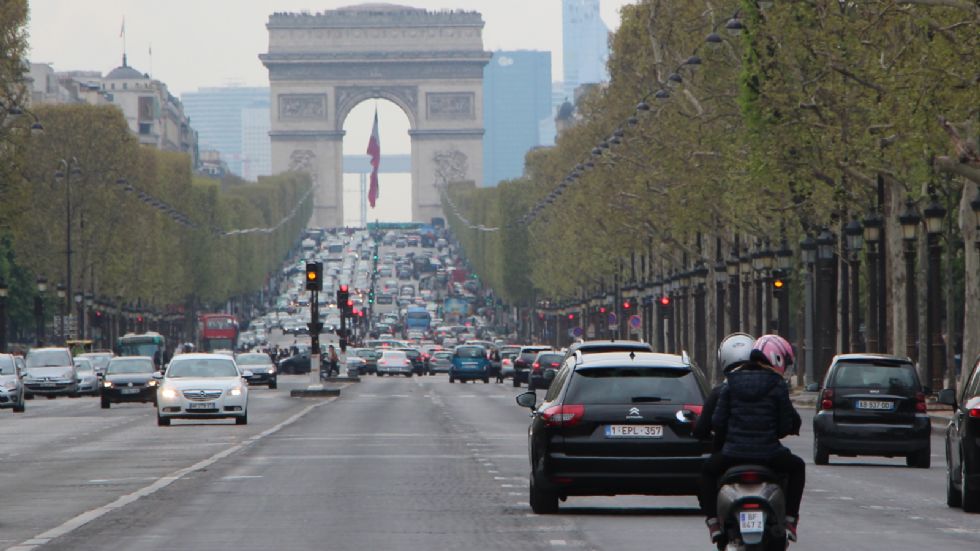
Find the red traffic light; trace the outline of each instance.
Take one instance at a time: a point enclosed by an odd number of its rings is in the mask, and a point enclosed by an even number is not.
[[[358,316],[360,317],[364,317],[364,312],[361,310],[360,309],[357,313]]]
[[[568,319],[570,320],[574,320],[575,318],[575,314],[571,313],[568,314]]]
[[[631,303],[628,301],[624,301],[623,306],[624,310],[629,310],[631,306]]]
[[[670,297],[665,295],[659,299],[661,305],[664,306],[669,306],[671,302]]]
[[[605,312],[606,314],[606,308],[604,307],[600,307],[599,311],[604,314]]]
[[[340,287],[340,291],[344,293],[347,293],[349,290],[349,286],[346,284],[341,284]]]
[[[346,305],[348,309],[352,309],[353,307],[353,301],[349,299],[346,304]]]

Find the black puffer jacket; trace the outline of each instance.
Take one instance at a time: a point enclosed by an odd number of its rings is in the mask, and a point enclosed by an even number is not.
[[[790,400],[788,386],[780,375],[768,368],[754,364],[748,364],[728,375],[726,384],[721,389],[717,406],[712,417],[712,424],[716,433],[726,435],[722,453],[727,456],[752,460],[764,460],[787,450],[778,442],[781,438],[799,431],[801,420]]]

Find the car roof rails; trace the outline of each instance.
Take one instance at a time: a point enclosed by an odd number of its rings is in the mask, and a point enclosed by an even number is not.
[[[581,350],[575,350],[574,354],[575,356],[575,365],[581,365],[584,361],[584,356]]]
[[[681,358],[682,362],[686,365],[691,365],[691,359],[687,351],[686,350],[682,350],[681,354]]]

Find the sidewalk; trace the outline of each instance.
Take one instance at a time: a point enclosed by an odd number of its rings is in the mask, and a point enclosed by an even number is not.
[[[947,425],[952,416],[952,408],[946,405],[938,404],[933,400],[927,400],[927,411],[931,419],[932,425],[932,431],[935,433],[944,433]],[[793,389],[791,392],[791,399],[795,406],[800,409],[811,409],[815,408],[819,393]]]

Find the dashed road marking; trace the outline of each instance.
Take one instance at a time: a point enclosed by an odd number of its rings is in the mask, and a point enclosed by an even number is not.
[[[553,546],[567,546],[567,544],[566,540],[549,540],[549,544]]]

